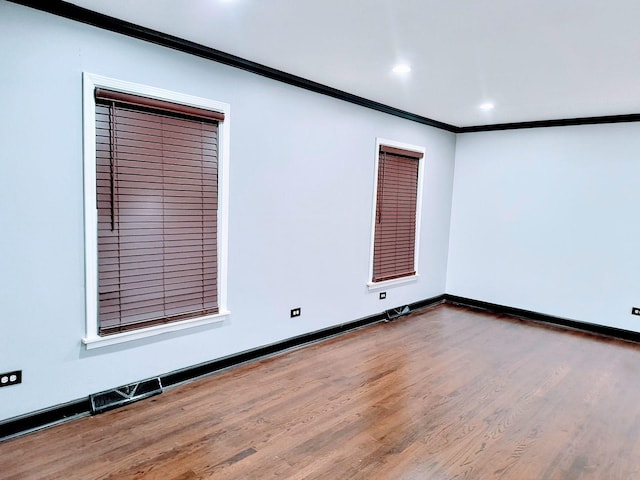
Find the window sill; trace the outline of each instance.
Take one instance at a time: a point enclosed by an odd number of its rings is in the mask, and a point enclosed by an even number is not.
[[[411,276],[398,278],[380,282],[368,282],[367,285],[369,291],[376,291],[405,284],[412,283],[416,282],[420,275],[416,274]]]
[[[93,335],[85,337],[81,340],[87,350],[114,345],[146,338],[166,333],[184,330],[204,325],[220,323],[231,313],[228,311],[222,311],[222,312],[212,315],[154,326],[139,330],[135,330],[104,336]]]

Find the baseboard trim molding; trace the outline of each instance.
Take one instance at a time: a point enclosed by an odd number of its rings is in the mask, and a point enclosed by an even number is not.
[[[177,370],[160,376],[162,384],[165,388],[179,385],[219,371],[253,361],[265,358],[305,345],[313,343],[353,330],[382,321],[386,317],[381,313],[354,321],[289,338],[282,341],[219,358],[211,361]]]
[[[19,416],[0,423],[0,442],[48,427],[52,426],[77,418],[90,415],[91,405],[89,397],[73,401],[35,412]]]
[[[632,342],[636,343],[640,343],[640,333],[617,328],[573,320],[518,308],[453,295],[444,294],[444,302],[446,303],[484,310],[492,313],[503,314],[520,318],[526,320],[543,323],[570,329]]]
[[[252,361],[264,358],[296,348],[323,340],[382,321],[387,319],[385,311],[377,314],[334,326],[297,336],[278,342],[254,349],[249,350],[179,370],[160,376],[163,387],[169,387],[184,383],[218,371]],[[444,302],[444,294],[434,297],[409,304],[410,310],[414,311]]]
[[[164,388],[170,388],[235,366],[265,358],[362,328],[370,325],[388,320],[384,311],[374,315],[286,339],[275,343],[241,352],[200,364],[167,373],[159,377]],[[444,303],[462,306],[515,317],[528,321],[532,321],[636,343],[640,343],[640,333],[617,328],[577,321],[532,311],[449,294],[444,294],[415,302],[408,305],[411,312],[436,306]],[[38,430],[91,414],[91,402],[89,397],[9,419],[0,423],[0,442]]]
[[[163,388],[169,388],[245,363],[258,360],[346,333],[360,328],[387,320],[385,312],[380,313],[312,332],[289,338],[275,343],[241,352],[200,364],[167,373],[159,377]],[[90,395],[86,398],[9,419],[0,423],[0,442],[67,421],[84,416],[90,415],[92,410]],[[411,312],[433,306],[444,302],[445,294],[422,300],[408,305]]]

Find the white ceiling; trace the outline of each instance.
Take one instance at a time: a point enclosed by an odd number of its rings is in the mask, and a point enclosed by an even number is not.
[[[188,0],[71,0],[74,4],[188,40],[394,107],[457,126],[461,126],[640,113],[640,0]],[[390,72],[397,61],[409,62],[414,70],[404,77]],[[477,105],[489,101],[495,104],[494,111],[482,112]]]

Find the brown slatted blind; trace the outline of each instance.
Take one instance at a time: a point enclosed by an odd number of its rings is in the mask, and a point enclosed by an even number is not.
[[[99,332],[103,335],[217,312],[217,221],[218,129],[217,122],[208,118],[187,117],[170,108],[169,113],[159,110],[163,106],[156,102],[151,110],[145,106],[97,95],[96,115],[98,236]]]
[[[373,265],[373,281],[378,282],[408,276],[415,275],[415,261],[416,217],[419,160],[424,154],[416,152],[381,145],[379,157]]]

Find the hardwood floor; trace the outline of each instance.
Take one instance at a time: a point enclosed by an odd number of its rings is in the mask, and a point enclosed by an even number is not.
[[[566,331],[444,304],[385,324],[378,324],[284,354],[238,367],[167,391],[161,395],[104,414],[77,420],[0,444],[0,478],[5,479],[151,479],[174,480],[205,479],[508,479],[640,479],[640,345]]]

